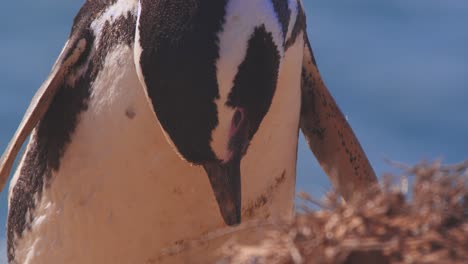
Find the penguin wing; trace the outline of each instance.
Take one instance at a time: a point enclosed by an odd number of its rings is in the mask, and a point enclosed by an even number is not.
[[[302,70],[302,82],[301,86],[302,102],[300,118],[300,127],[307,141],[310,148],[319,162],[322,168],[331,180],[337,191],[342,195],[345,200],[349,200],[356,195],[367,192],[377,181],[377,179],[369,161],[358,140],[349,124],[322,80],[305,30],[304,29],[305,39]]]
[[[86,39],[82,38],[75,41],[68,40],[53,67],[51,72],[46,80],[35,94],[20,124],[0,160],[0,191],[2,191],[6,183],[12,167],[20,149],[24,142],[47,111],[56,93],[63,83],[67,75],[73,67],[79,60],[81,56],[85,51],[88,44]]]

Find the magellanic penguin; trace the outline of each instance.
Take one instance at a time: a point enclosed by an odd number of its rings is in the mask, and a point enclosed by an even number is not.
[[[252,219],[290,218],[293,213],[298,132],[301,127],[312,150],[335,186],[346,200],[363,192],[376,181],[374,173],[353,132],[321,80],[306,33],[306,20],[303,4],[296,0],[87,0],[75,18],[70,35],[48,78],[38,91],[2,159],[0,170],[1,188],[5,184],[14,160],[26,138],[31,137],[10,185],[8,224],[8,259],[10,263],[211,263],[213,255],[206,251],[183,259],[161,255],[162,250],[218,229]]]

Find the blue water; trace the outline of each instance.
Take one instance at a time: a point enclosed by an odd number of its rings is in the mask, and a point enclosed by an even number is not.
[[[424,158],[429,159],[443,158],[445,162],[456,162],[467,158],[468,136],[468,43],[468,0],[357,0],[349,1],[327,0],[303,0],[308,14],[308,31],[322,75],[332,93],[347,116],[376,170],[379,174],[394,170],[384,162],[388,158],[407,163],[414,163]],[[59,0],[40,0],[36,1],[16,0],[3,2],[0,15],[0,152],[6,147],[34,93],[46,77],[68,35],[72,19],[83,1]],[[301,138],[299,150],[297,189],[308,191],[319,197],[331,186]],[[5,191],[0,196],[0,226],[5,226],[7,207]],[[5,230],[0,227],[0,248],[4,244]],[[0,263],[6,263],[4,255],[0,253]]]

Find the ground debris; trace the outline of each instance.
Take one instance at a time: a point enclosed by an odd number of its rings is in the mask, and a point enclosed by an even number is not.
[[[323,201],[315,200],[307,194],[300,194],[306,205],[291,223],[278,224],[275,228],[266,229],[262,242],[254,245],[243,245],[232,242],[224,247],[221,263],[243,263],[247,264],[280,263],[430,263],[468,263],[468,162],[457,165],[447,166],[437,163],[422,163],[413,167],[402,167],[403,173],[402,177],[384,176],[381,185],[382,192],[371,192],[360,199],[344,205],[336,193],[329,193]],[[319,205],[323,209],[317,210],[307,209]]]

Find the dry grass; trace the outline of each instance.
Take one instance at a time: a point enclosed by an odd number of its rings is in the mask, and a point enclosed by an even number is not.
[[[423,163],[411,168],[403,168],[404,175],[398,178],[390,176],[383,177],[383,192],[366,195],[364,199],[357,200],[347,205],[342,203],[336,194],[329,194],[323,202],[316,201],[306,194],[301,195],[305,202],[305,207],[291,224],[278,224],[274,229],[266,229],[262,242],[256,245],[241,245],[233,242],[225,246],[221,263],[427,263],[468,263],[468,163],[451,166],[443,166],[439,163]],[[319,204],[322,209],[318,211],[309,210],[312,204]],[[409,179],[413,181],[412,188],[408,193]]]

